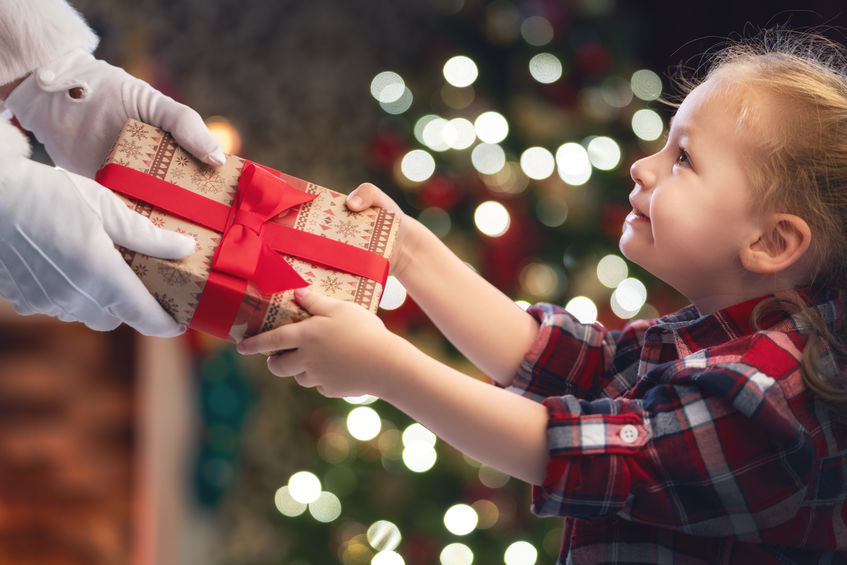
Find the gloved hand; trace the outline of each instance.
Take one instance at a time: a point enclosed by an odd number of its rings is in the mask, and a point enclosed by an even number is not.
[[[20,157],[0,172],[0,295],[9,300],[20,314],[44,313],[66,321],[81,321],[94,330],[110,330],[125,322],[143,334],[170,337],[180,334],[184,329],[163,309],[135,275],[112,242],[146,254],[166,258],[180,258],[192,253],[195,247],[193,238],[158,228],[147,219],[131,210],[113,193],[93,180]]]
[[[119,68],[97,59],[83,50],[75,50],[59,59],[32,72],[6,99],[5,104],[23,128],[33,133],[44,146],[56,165],[84,176],[93,177],[111,148],[120,129],[129,117],[169,131],[181,147],[209,165],[224,164],[225,156],[217,140],[210,132],[197,112],[165,95]]]

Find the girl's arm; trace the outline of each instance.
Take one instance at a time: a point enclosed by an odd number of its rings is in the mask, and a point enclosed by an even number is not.
[[[423,225],[402,213],[397,205],[373,184],[363,184],[349,195],[348,206],[354,210],[361,210],[373,205],[384,207],[397,213],[401,219],[396,248],[391,257],[392,273],[405,287],[409,294],[448,339],[473,363],[498,383],[505,386],[510,384],[524,355],[529,349],[538,332],[538,323],[508,297],[472,270]]]
[[[302,321],[284,326],[242,341],[237,348],[244,354],[284,351],[269,358],[268,367],[273,373],[283,376],[292,375],[300,385],[317,388],[324,396],[339,397],[373,394],[392,404],[433,431],[438,436],[471,457],[532,484],[540,484],[544,478],[548,458],[546,429],[549,416],[544,405],[461,373],[429,357],[404,339],[388,331],[377,317],[359,306],[300,289],[294,293],[298,301],[312,316]]]

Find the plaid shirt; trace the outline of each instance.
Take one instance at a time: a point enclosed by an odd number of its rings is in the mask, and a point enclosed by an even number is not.
[[[631,563],[704,564],[847,563],[847,424],[838,424],[829,410],[804,385],[800,361],[807,336],[800,318],[779,312],[766,315],[758,332],[751,325],[751,315],[758,298],[703,317],[691,306],[659,319],[634,321],[621,331],[609,331],[598,324],[582,325],[560,307],[539,303],[528,310],[541,324],[539,336],[526,356],[510,390],[543,403],[549,411],[548,440],[550,459],[544,484],[533,487],[533,513],[565,516],[565,534],[558,564]],[[841,317],[841,305],[835,301],[814,301],[805,292],[786,293],[816,308],[830,325]]]

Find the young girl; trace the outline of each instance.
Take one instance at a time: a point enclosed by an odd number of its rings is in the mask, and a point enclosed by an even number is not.
[[[837,48],[816,37],[766,32],[758,40],[726,48],[700,83],[692,86],[675,114],[664,149],[632,165],[631,207],[619,245],[625,256],[674,286],[693,303],[687,308],[659,319],[635,321],[619,332],[580,323],[560,307],[541,303],[525,311],[479,277],[418,222],[404,215],[391,269],[447,338],[500,386],[492,386],[465,375],[425,355],[362,308],[302,290],[296,296],[312,317],[241,342],[241,353],[278,352],[267,359],[270,370],[331,397],[373,394],[398,407],[468,455],[533,484],[533,512],[567,517],[559,563],[797,563],[830,563],[847,561],[847,434],[838,417],[846,408],[841,292],[847,267],[847,66]],[[401,210],[373,185],[364,184],[347,198],[353,211],[376,205]]]

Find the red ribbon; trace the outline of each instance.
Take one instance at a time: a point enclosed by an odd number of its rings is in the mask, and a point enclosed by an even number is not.
[[[308,285],[282,257],[282,253],[368,278],[384,285],[388,271],[388,260],[375,253],[314,234],[302,231],[271,221],[285,210],[312,200],[317,196],[296,189],[282,179],[279,173],[246,160],[232,206],[225,205],[158,178],[114,163],[107,164],[97,174],[97,181],[113,190],[223,234],[221,242],[214,254],[211,272],[189,327],[227,339],[250,281],[266,295]]]

